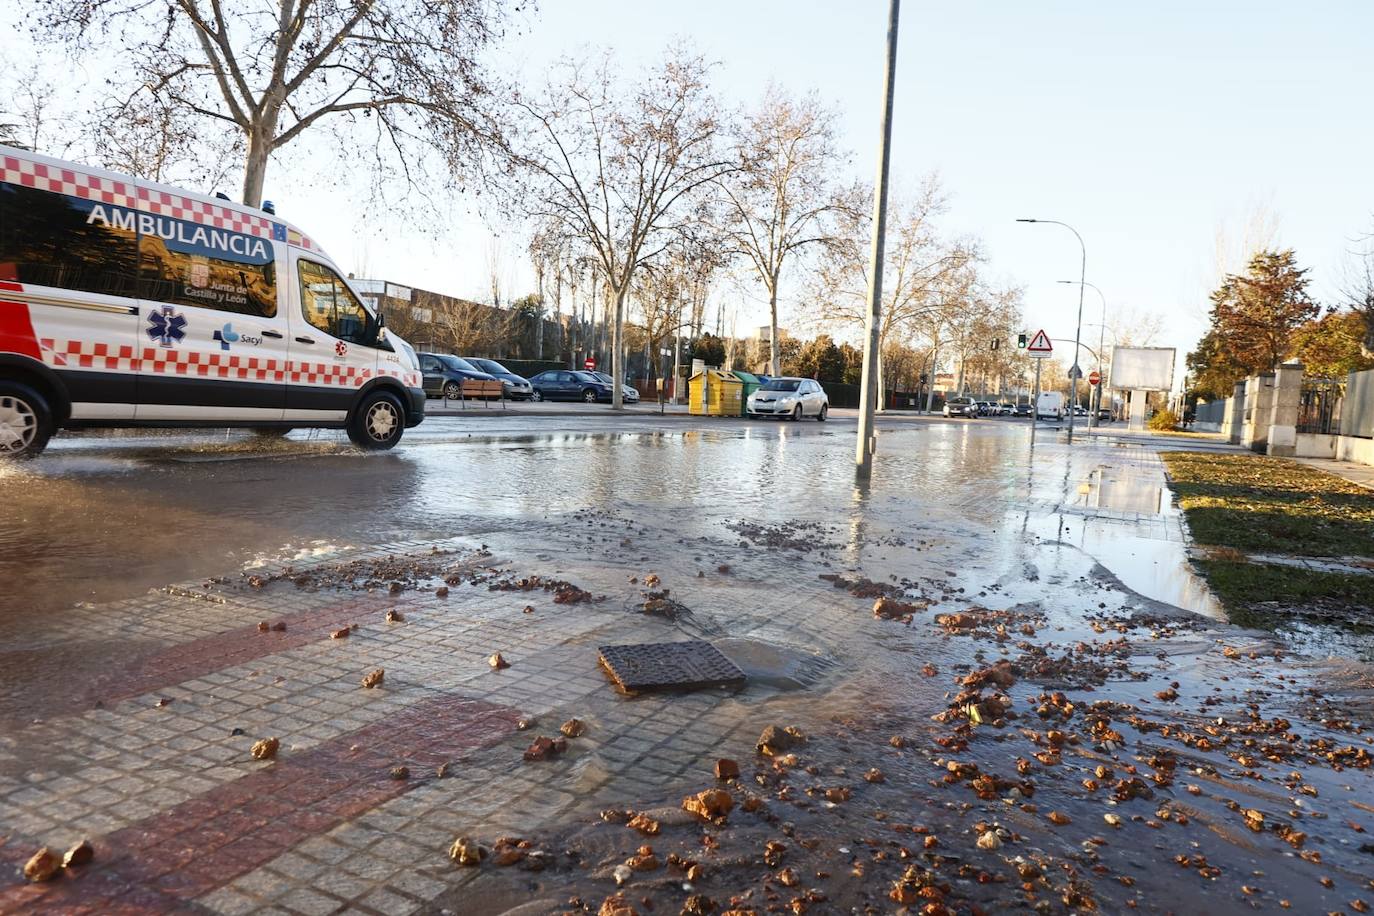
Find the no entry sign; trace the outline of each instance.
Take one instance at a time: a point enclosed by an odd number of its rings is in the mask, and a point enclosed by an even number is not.
[[[596,370],[596,361],[595,357],[589,356],[584,361],[584,369],[588,371]]]
[[[1092,371],[1088,377],[1088,381],[1091,386],[1096,386],[1100,383],[1101,379],[1100,373],[1097,371]]]

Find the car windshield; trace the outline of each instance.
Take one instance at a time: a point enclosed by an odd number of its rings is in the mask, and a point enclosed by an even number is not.
[[[475,366],[463,359],[455,356],[447,355],[439,355],[435,357],[448,368],[454,370],[474,372],[481,372]]]
[[[759,390],[768,391],[785,391],[790,392],[798,390],[801,381],[794,379],[772,379],[761,386]]]
[[[571,374],[579,381],[586,382],[601,382],[594,374],[583,371],[576,371]]]
[[[508,369],[498,362],[486,359],[471,359],[467,361],[473,364],[478,368],[489,373],[497,373],[507,375],[512,374]]]

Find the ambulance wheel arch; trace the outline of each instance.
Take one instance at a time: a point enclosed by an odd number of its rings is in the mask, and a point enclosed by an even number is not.
[[[59,378],[48,366],[27,358],[10,354],[0,354],[0,383],[8,381],[29,387],[43,397],[52,416],[55,428],[65,425],[70,416],[71,406],[65,387]]]
[[[0,458],[17,458],[22,459],[34,457],[44,449],[55,428],[52,411],[46,398],[31,386],[5,378],[0,378]]]

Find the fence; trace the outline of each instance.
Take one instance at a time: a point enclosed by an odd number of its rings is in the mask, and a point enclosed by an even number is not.
[[[1352,373],[1348,376],[1344,399],[1340,409],[1340,424],[1343,435],[1361,438],[1374,438],[1374,369],[1361,372]]]
[[[1305,379],[1302,384],[1296,432],[1300,433],[1334,435],[1340,434],[1342,416],[1341,411],[1346,384],[1330,379]]]
[[[1205,403],[1198,403],[1194,409],[1194,425],[1198,428],[1204,428],[1215,431],[1219,431],[1224,420],[1229,398]]]

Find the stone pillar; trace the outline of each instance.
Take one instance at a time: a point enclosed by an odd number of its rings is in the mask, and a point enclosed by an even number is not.
[[[1278,366],[1275,374],[1267,443],[1267,454],[1271,456],[1292,457],[1296,455],[1296,427],[1300,411],[1302,382],[1304,366],[1295,360]]]
[[[1227,433],[1230,444],[1239,444],[1242,438],[1246,408],[1246,396],[1247,384],[1244,380],[1235,384],[1232,397],[1228,399],[1225,418],[1221,432]]]
[[[1245,406],[1245,418],[1241,444],[1247,448],[1262,453],[1267,451],[1269,428],[1272,416],[1274,373],[1270,372],[1251,377],[1246,383]]]

